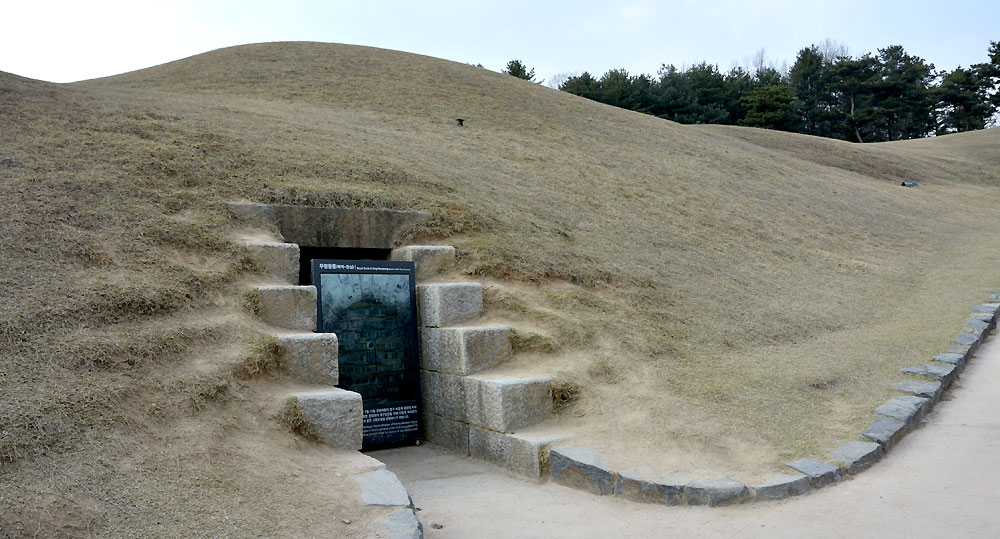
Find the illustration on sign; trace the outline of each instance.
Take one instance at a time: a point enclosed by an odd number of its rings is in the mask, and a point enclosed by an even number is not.
[[[396,445],[420,439],[422,430],[420,411],[419,376],[414,275],[413,262],[313,260],[312,279],[318,293],[318,331],[338,334],[339,387],[360,393],[363,399],[363,445],[365,449]]]

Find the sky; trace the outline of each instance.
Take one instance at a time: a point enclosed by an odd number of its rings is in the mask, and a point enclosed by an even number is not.
[[[558,2],[509,0],[502,2],[451,1],[223,0],[0,0],[5,25],[0,35],[0,71],[52,82],[69,82],[124,73],[228,46],[269,41],[315,41],[366,45],[428,55],[500,71],[513,58],[534,69],[538,79],[559,80],[559,74],[588,72],[598,77],[609,69],[624,68],[633,74],[654,74],[663,63],[682,67],[706,61],[726,71],[737,65],[752,65],[751,57],[761,49],[775,67],[792,64],[799,49],[829,39],[844,44],[854,56],[894,44],[944,70],[984,62],[990,41],[1000,41],[1000,0],[899,0],[643,1],[590,1]]]

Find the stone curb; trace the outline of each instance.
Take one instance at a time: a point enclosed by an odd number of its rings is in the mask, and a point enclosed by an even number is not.
[[[387,539],[423,539],[423,528],[416,516],[415,509],[411,498],[403,485],[395,474],[383,468],[355,478],[361,488],[361,495],[363,503],[367,506],[375,506],[398,507],[373,527],[377,537],[383,537]]]
[[[860,434],[864,440],[849,441],[833,451],[832,456],[839,465],[807,459],[786,464],[805,475],[779,475],[758,485],[748,486],[728,477],[683,483],[668,477],[661,480],[647,478],[636,472],[617,472],[605,465],[597,452],[585,447],[554,448],[550,450],[550,466],[549,477],[552,482],[600,495],[612,495],[637,502],[670,505],[721,505],[725,504],[776,500],[798,495],[842,481],[847,476],[859,473],[876,464],[908,432],[918,427],[920,421],[940,398],[942,393],[955,379],[979,347],[996,327],[1000,303],[987,303],[975,306],[961,333],[952,340],[958,345],[934,357],[932,363],[901,369],[902,373],[917,375],[932,380],[905,380],[892,384],[896,389],[913,395],[891,398],[875,410],[880,416]],[[993,301],[1000,301],[1000,291],[989,294]]]

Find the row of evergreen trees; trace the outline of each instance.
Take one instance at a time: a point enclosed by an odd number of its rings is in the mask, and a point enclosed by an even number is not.
[[[769,128],[861,142],[889,141],[986,128],[1000,107],[1000,42],[991,42],[988,62],[950,71],[935,71],[934,65],[906,53],[901,45],[880,49],[876,55],[849,56],[844,49],[813,46],[800,50],[793,66],[785,72],[761,64],[751,71],[737,66],[726,74],[704,62],[679,71],[674,65],[663,65],[655,78],[648,75],[631,75],[624,69],[612,69],[598,79],[587,73],[565,79],[558,89],[608,104],[684,123],[727,124]],[[509,69],[508,73],[532,80],[533,71]]]

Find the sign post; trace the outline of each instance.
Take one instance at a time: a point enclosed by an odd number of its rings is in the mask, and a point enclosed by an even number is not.
[[[338,338],[339,387],[360,393],[363,399],[363,446],[365,450],[404,444],[421,439],[422,433],[414,264],[410,262],[342,260],[317,260],[312,261],[312,281],[318,292],[317,326],[319,332],[336,333]]]

